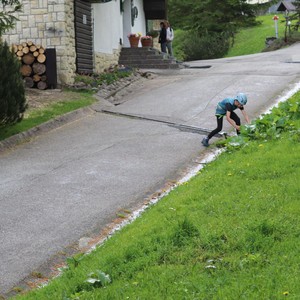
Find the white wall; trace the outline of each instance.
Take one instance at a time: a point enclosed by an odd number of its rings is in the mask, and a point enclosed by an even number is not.
[[[94,26],[93,30],[94,34],[94,51],[100,53],[105,53],[112,54],[114,49],[115,50],[119,48],[120,38],[125,48],[130,46],[127,35],[131,33],[140,33],[145,36],[146,32],[146,24],[143,4],[143,0],[133,0],[133,6],[136,6],[138,10],[138,16],[134,22],[134,26],[131,25],[131,0],[124,0],[124,12],[120,12],[120,0],[113,0],[106,3],[96,3],[92,4],[94,21]]]
[[[93,30],[94,34],[94,51],[96,52],[112,54],[114,49],[118,49],[120,40],[123,36],[122,23],[122,15],[120,11],[120,0],[114,0],[106,3],[102,3],[92,4],[93,8],[94,26]]]
[[[124,30],[123,35],[123,41],[124,47],[130,47],[129,41],[128,40],[127,35],[131,33],[141,33],[142,35],[146,35],[146,24],[144,10],[143,4],[143,0],[133,0],[133,6],[136,6],[138,10],[138,16],[135,20],[134,22],[134,26],[132,26],[131,21],[131,0],[125,0],[124,3],[123,25]]]

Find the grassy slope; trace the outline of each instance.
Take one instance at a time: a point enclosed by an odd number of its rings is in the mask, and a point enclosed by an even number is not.
[[[95,252],[81,260],[78,267],[71,266],[69,270],[45,288],[31,293],[21,299],[188,299],[281,299],[287,294],[293,299],[300,299],[300,271],[299,267],[300,229],[299,214],[300,142],[292,140],[288,133],[281,140],[265,142],[254,142],[238,151],[224,153],[215,161],[209,165],[187,184],[182,185],[149,210],[140,218],[117,234]],[[111,276],[113,282],[104,288],[91,289],[86,281],[90,272],[100,270]],[[300,92],[297,96],[300,102]]]
[[[0,140],[3,140],[11,136],[30,129],[41,124],[61,115],[89,105],[96,101],[91,92],[80,92],[81,96],[80,98],[72,101],[64,101],[55,103],[41,109],[36,109],[32,111],[20,122],[15,124],[0,128]],[[70,100],[74,92],[70,92]]]
[[[262,22],[262,24],[257,26],[248,28],[242,29],[238,32],[235,38],[235,42],[233,46],[225,57],[229,57],[241,55],[252,54],[261,52],[265,47],[265,41],[266,37],[270,37],[275,36],[275,27],[274,22],[272,19],[273,15],[267,15],[265,16],[261,16],[256,19]],[[278,28],[279,33],[279,37],[284,37],[285,23],[281,23],[284,19],[283,15],[279,15]]]

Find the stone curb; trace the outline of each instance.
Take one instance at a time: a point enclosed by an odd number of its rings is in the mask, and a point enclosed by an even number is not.
[[[73,122],[82,118],[95,112],[90,106],[82,108],[70,112],[50,120],[28,130],[12,136],[4,140],[0,141],[0,154],[17,146],[18,145],[28,141],[50,131],[58,128],[68,123]]]

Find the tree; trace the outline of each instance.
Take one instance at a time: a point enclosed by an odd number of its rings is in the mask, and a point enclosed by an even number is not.
[[[297,31],[298,31],[300,26],[300,0],[295,0],[293,3],[294,7],[295,5],[296,11],[290,18],[290,20],[297,20],[296,24],[292,27]]]
[[[15,21],[18,19],[13,15],[17,12],[21,10],[22,6],[20,2],[20,0],[0,0],[0,37],[2,36],[5,31],[14,27]]]
[[[16,57],[10,50],[6,42],[4,44],[1,40],[2,35],[7,29],[13,28],[14,24],[17,19],[13,14],[21,9],[21,5],[19,0],[0,0],[0,71],[0,127],[9,124],[14,123],[22,119],[26,107],[26,103],[24,85],[20,71],[20,64]]]
[[[20,64],[16,57],[10,50],[6,42],[0,42],[0,106],[0,127],[4,125],[11,124],[21,120],[24,112],[26,108],[26,104],[24,84],[22,78],[20,71]]]
[[[205,0],[201,1],[187,0],[169,0],[169,15],[172,26],[186,30],[194,30],[200,33],[214,32],[223,32],[234,33],[238,27],[255,23],[255,13],[253,7],[244,0]]]
[[[182,29],[188,32],[192,35],[192,39],[185,39],[186,43],[188,40],[192,41],[192,45],[182,45],[182,50],[190,52],[187,57],[196,59],[220,57],[226,53],[230,45],[229,40],[234,41],[234,35],[239,27],[256,24],[254,7],[248,4],[246,0],[204,0],[200,1],[188,0],[169,0],[169,18],[173,27]],[[204,41],[208,43],[204,45],[199,48]],[[214,45],[214,50],[207,45]]]

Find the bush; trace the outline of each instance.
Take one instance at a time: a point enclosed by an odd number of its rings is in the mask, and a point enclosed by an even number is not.
[[[228,51],[230,42],[229,38],[226,34],[222,33],[212,33],[204,35],[195,35],[195,33],[189,32],[185,32],[182,38],[181,45],[180,47],[185,55],[185,59],[188,61],[193,60],[207,59],[218,58],[223,57],[226,53]]]
[[[10,51],[8,46],[6,42],[4,43],[0,42],[0,106],[0,126],[15,123],[21,120],[26,107],[25,91],[23,82],[20,71],[20,64],[14,54]]]

